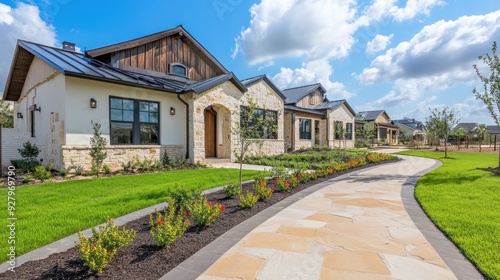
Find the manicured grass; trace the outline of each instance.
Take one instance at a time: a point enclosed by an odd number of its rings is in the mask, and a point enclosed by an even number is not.
[[[498,155],[492,154],[452,152],[447,154],[454,159],[445,159],[443,152],[411,151],[399,152],[399,154],[418,156],[438,159],[443,162],[443,166],[427,174],[419,180],[416,189],[416,197],[429,217],[461,250],[489,279],[500,279],[500,176],[487,171],[480,170],[477,168],[496,167],[498,163]]]
[[[75,233],[79,230],[83,230],[105,222],[109,218],[115,218],[158,203],[164,202],[169,193],[178,186],[193,189],[199,188],[203,190],[227,184],[238,180],[239,170],[235,169],[201,169],[199,170],[186,170],[126,176],[68,181],[60,183],[49,183],[17,187],[15,191],[15,215],[17,219],[15,232],[16,242],[16,252],[18,256]],[[7,201],[8,189],[0,189],[0,196],[4,204],[0,213],[0,218],[3,222],[0,234],[0,262],[7,261],[9,232],[7,226]],[[246,181],[262,173],[257,171],[244,171],[243,176]]]

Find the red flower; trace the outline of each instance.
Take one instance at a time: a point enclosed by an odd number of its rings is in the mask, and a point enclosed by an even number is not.
[[[226,209],[224,205],[221,205],[220,209],[223,211]]]
[[[160,218],[158,221],[157,219],[157,223],[158,225],[162,225],[163,223],[163,222]]]
[[[187,216],[188,214],[185,210],[183,213],[184,216]]]
[[[95,246],[93,245],[92,244],[91,250],[95,250]]]
[[[213,207],[212,206],[211,202],[207,202],[207,204],[209,207]]]
[[[111,254],[110,250],[107,250],[107,254]]]

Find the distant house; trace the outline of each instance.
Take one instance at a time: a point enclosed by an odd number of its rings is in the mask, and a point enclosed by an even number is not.
[[[359,112],[356,116],[356,121],[357,126],[361,128],[368,122],[374,122],[377,128],[376,133],[376,138],[378,143],[395,145],[398,144],[399,127],[392,122],[389,116],[385,110],[376,110],[374,111],[367,111]]]
[[[206,161],[211,158],[235,160],[234,151],[237,144],[231,128],[239,122],[238,111],[251,99],[255,101],[260,109],[275,120],[278,131],[265,139],[262,149],[252,149],[253,154],[278,154],[284,152],[284,122],[283,109],[285,97],[267,77],[261,76],[242,81],[229,71],[181,26],[169,30],[124,42],[88,51],[84,54],[75,52],[74,45],[67,44],[61,49],[24,41],[18,41],[3,97],[4,100],[14,101],[15,130],[2,144],[17,152],[15,145],[29,140],[42,149],[40,156],[45,164],[50,164],[57,169],[68,166],[72,163],[81,165],[86,168],[90,167],[89,145],[92,134],[91,120],[101,124],[103,136],[108,140],[106,164],[115,169],[136,158],[143,159],[160,160],[164,154],[172,158],[187,158],[193,163]]]
[[[475,130],[479,125],[478,123],[458,123],[455,127],[455,129],[457,129],[461,128],[465,130],[466,133],[471,132]]]
[[[496,136],[496,139],[500,140],[500,127],[497,125],[489,125],[487,126],[488,134],[491,136]]]
[[[406,118],[402,118],[404,119],[395,120],[391,121],[397,126],[398,126],[400,133],[400,136],[402,136],[407,139],[411,139],[415,141],[421,141],[425,143],[426,139],[426,132],[425,125],[421,122],[414,119]],[[403,135],[401,135],[402,131]]]
[[[285,112],[284,124],[285,130],[285,148],[288,150],[296,150],[302,148],[307,148],[317,145],[332,147],[344,147],[353,148],[355,140],[354,122],[355,112],[351,107],[346,100],[341,100],[329,101],[326,97],[326,89],[320,83],[281,90],[286,97],[284,106]],[[340,131],[344,131],[346,135],[341,135]]]

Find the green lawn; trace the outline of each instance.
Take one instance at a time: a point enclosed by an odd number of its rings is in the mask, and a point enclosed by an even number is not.
[[[16,252],[18,256],[75,233],[79,230],[83,230],[105,222],[110,217],[115,218],[137,210],[163,202],[169,193],[177,185],[194,189],[198,188],[203,190],[227,184],[231,181],[238,181],[239,169],[201,169],[199,170],[187,170],[114,177],[68,181],[60,183],[49,183],[17,187],[15,191],[16,206],[15,213],[17,218],[16,227]],[[3,222],[0,234],[0,262],[7,261],[8,236],[9,232],[7,226],[7,201],[8,189],[2,188],[0,192],[4,205],[0,214],[0,218]],[[244,171],[243,176],[245,180],[254,178],[260,172],[256,171]]]
[[[411,151],[399,152],[399,154],[411,155],[438,159],[443,162],[443,166],[427,174],[419,180],[416,189],[416,197],[429,217],[461,250],[489,279],[500,279],[500,176],[477,169],[487,167],[496,167],[498,163],[498,155],[492,154],[452,152],[447,154],[454,159],[445,159],[443,152]]]

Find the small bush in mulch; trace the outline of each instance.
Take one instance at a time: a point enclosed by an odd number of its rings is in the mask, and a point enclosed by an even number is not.
[[[125,224],[126,228],[135,230],[137,234],[133,242],[127,246],[120,249],[102,273],[96,274],[91,274],[79,257],[77,250],[73,248],[61,253],[54,254],[45,259],[28,262],[15,269],[15,273],[9,272],[0,274],[0,279],[112,279],[158,279],[202,248],[230,229],[268,207],[308,187],[349,172],[377,165],[382,163],[372,163],[365,166],[336,172],[332,174],[306,183],[302,183],[288,192],[275,192],[270,198],[256,203],[252,208],[242,209],[239,205],[238,197],[228,199],[223,191],[209,194],[206,198],[214,205],[218,203],[225,206],[225,210],[220,212],[220,216],[206,228],[190,226],[185,233],[167,248],[163,248],[154,241],[150,233],[151,228],[149,215]],[[242,192],[253,191],[253,183],[248,183],[243,185]],[[273,186],[274,180],[268,180],[266,185]]]

